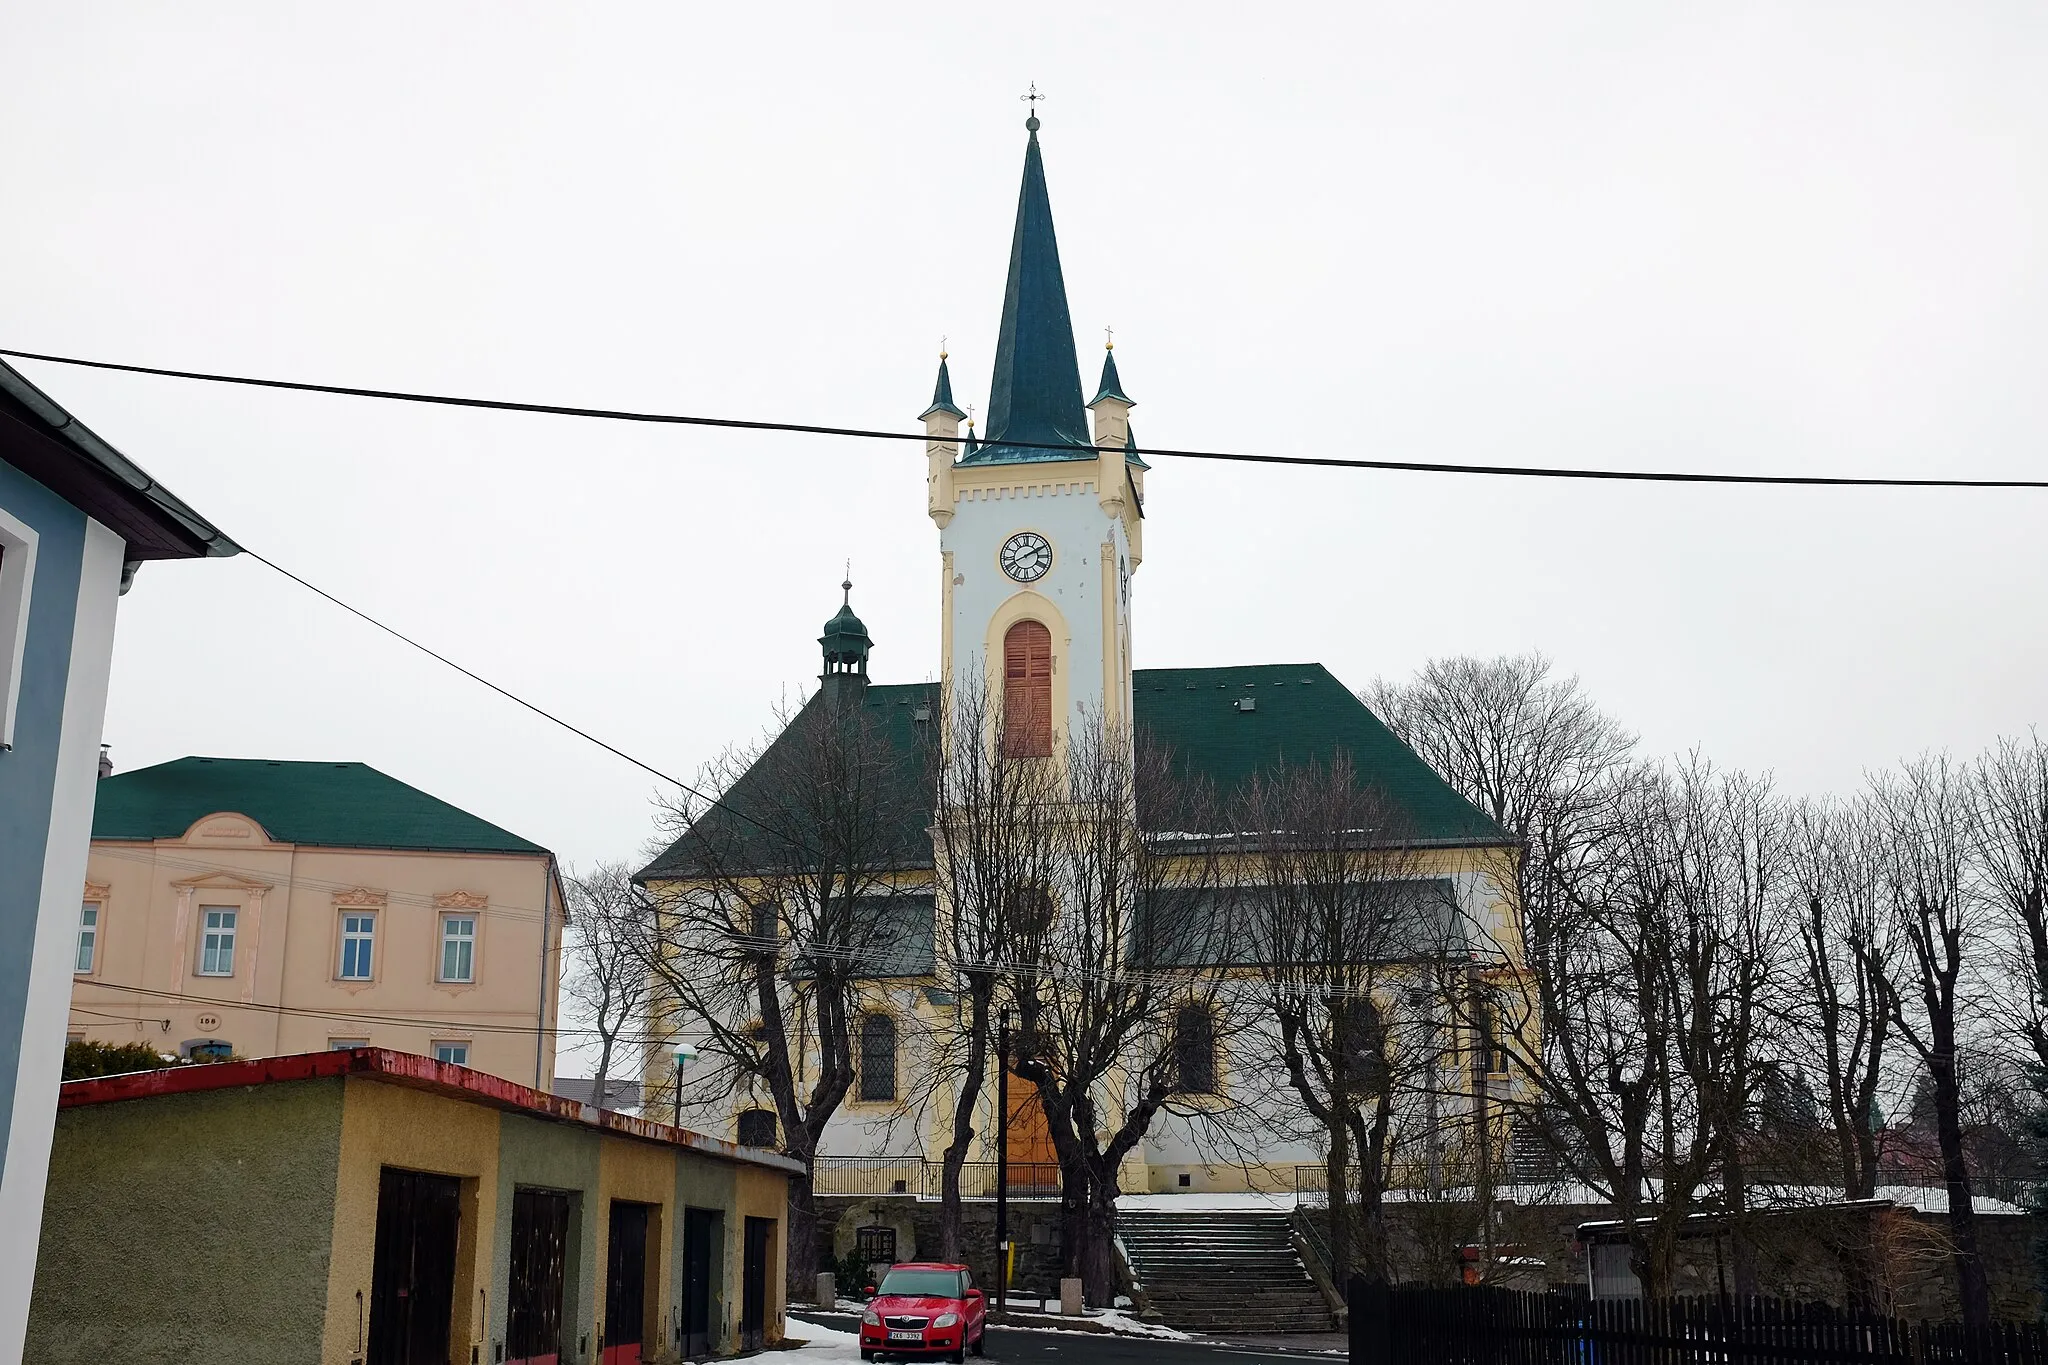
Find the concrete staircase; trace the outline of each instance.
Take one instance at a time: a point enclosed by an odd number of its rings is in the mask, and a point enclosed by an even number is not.
[[[1136,1211],[1120,1213],[1117,1226],[1131,1268],[1155,1311],[1171,1326],[1191,1331],[1246,1334],[1334,1331],[1335,1323],[1326,1298],[1308,1274],[1291,1240],[1288,1215],[1282,1211],[1230,1211],[1210,1212]]]

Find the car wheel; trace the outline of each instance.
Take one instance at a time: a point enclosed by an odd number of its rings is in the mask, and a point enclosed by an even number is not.
[[[865,1362],[870,1362],[874,1361],[876,1357],[874,1351],[869,1349],[863,1348],[860,1352],[861,1359]]]
[[[954,1365],[964,1365],[967,1355],[967,1350],[963,1340],[962,1346],[953,1350],[946,1359]]]
[[[975,1339],[970,1350],[975,1357],[985,1357],[986,1341],[986,1326],[983,1330]]]

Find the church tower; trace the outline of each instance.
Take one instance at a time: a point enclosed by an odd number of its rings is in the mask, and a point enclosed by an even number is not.
[[[977,440],[970,421],[964,447],[945,357],[941,359],[934,399],[922,415],[928,431],[928,512],[941,531],[944,680],[986,676],[1006,719],[1005,739],[1013,755],[1053,754],[1076,723],[1128,726],[1131,716],[1131,581],[1140,561],[1144,464],[1136,452],[1113,350],[1107,350],[1097,395],[1085,404],[1034,115],[1027,120],[1027,142],[985,430]]]

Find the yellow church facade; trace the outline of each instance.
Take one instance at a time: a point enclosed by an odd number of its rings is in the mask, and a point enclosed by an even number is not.
[[[944,822],[956,817],[934,766],[952,761],[947,722],[976,707],[1003,730],[997,761],[1065,763],[1080,744],[1155,744],[1222,799],[1294,767],[1340,764],[1400,810],[1400,849],[1358,852],[1361,861],[1395,862],[1415,904],[1428,906],[1440,951],[1377,971],[1366,991],[1390,1015],[1442,987],[1447,955],[1486,959],[1490,976],[1517,973],[1511,842],[1389,731],[1344,682],[1317,662],[1144,670],[1131,657],[1134,584],[1144,557],[1146,466],[1113,349],[1106,349],[1094,396],[1085,400],[1052,221],[1036,117],[1031,120],[986,424],[980,433],[957,404],[943,355],[926,423],[926,508],[937,530],[942,624],[936,683],[888,684],[867,678],[871,641],[848,600],[824,629],[821,685],[804,710],[838,707],[901,753],[896,862],[872,881],[901,929],[862,980],[849,1026],[856,1079],[818,1142],[820,1194],[844,1171],[859,1193],[933,1193],[934,1167],[952,1139],[955,1085],[942,1039],[958,1035],[963,963],[953,962]],[[1125,1192],[1293,1191],[1325,1158],[1312,1124],[1289,1112],[1271,1031],[1251,1025],[1231,1029],[1185,1069],[1205,1082],[1161,1109],[1121,1167]],[[758,1026],[753,1019],[693,1019],[673,997],[653,1008],[642,1088],[651,1112],[677,1105],[686,1123],[745,1142],[778,1143],[773,1087],[757,1079],[736,1085],[708,1040]],[[1428,1101],[1495,1129],[1507,1088],[1473,1019],[1446,1018],[1432,1045],[1443,1059]],[[999,1113],[993,1077],[982,1089],[968,1192],[985,1183],[997,1133],[1008,1135],[1011,1161],[1041,1166],[1053,1159],[1024,1079],[1011,1078],[1011,1111]],[[656,904],[774,894],[772,874],[747,891],[727,860],[716,880],[688,833],[638,874]],[[1259,881],[1258,860],[1230,850],[1227,832],[1202,835],[1209,916],[1238,915]],[[1200,965],[1209,998],[1249,1019],[1263,976],[1255,963],[1224,956]],[[1121,1122],[1128,1089],[1113,1070],[1099,1087],[1106,1122]],[[1121,814],[1156,851],[1190,831],[1147,827],[1136,807]],[[689,942],[668,944],[670,973],[691,972]],[[1437,1147],[1413,1159],[1454,1168],[1458,1154]]]

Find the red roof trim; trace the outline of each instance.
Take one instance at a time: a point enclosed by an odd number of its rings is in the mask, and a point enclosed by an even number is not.
[[[448,1097],[559,1122],[578,1124],[649,1142],[680,1147],[720,1158],[800,1174],[801,1163],[779,1154],[741,1146],[684,1129],[586,1105],[467,1068],[389,1049],[362,1048],[241,1061],[191,1065],[65,1082],[60,1086],[59,1109],[65,1109],[155,1097],[332,1077],[354,1077],[432,1091]]]

